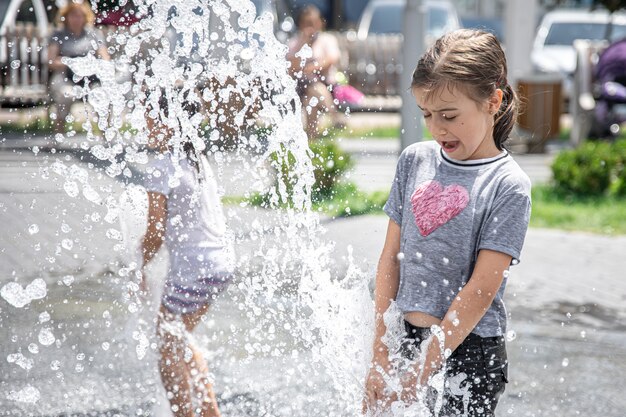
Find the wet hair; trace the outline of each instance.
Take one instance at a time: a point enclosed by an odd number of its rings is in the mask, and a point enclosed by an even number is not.
[[[86,20],[86,25],[93,26],[95,22],[95,15],[88,2],[87,1],[75,2],[70,0],[67,4],[60,9],[59,10],[55,19],[56,23],[65,26],[67,17],[68,14],[75,10],[81,11],[84,15]]]
[[[189,162],[199,174],[200,170],[199,158],[200,156],[189,137],[185,137],[181,143],[182,149],[185,153],[186,157]],[[150,94],[158,94],[158,110],[161,114],[156,119],[169,117],[169,106],[167,97],[164,90],[160,89],[148,94],[148,100],[150,103]],[[190,117],[201,111],[200,105],[196,102],[187,99],[188,93],[184,94],[179,94],[174,97],[179,97],[184,100],[182,107],[184,112]],[[151,105],[148,103],[148,111],[153,110]]]
[[[507,79],[507,66],[505,54],[497,38],[491,33],[479,30],[461,29],[448,33],[440,38],[422,55],[412,76],[411,88],[420,88],[426,91],[427,96],[431,96],[445,88],[451,89],[456,87],[465,93],[478,104],[482,104],[495,93],[496,89],[501,89],[503,93],[503,99],[499,109],[494,116],[494,124],[493,135],[496,146],[500,150],[504,150],[504,145],[516,121],[518,110],[518,99],[516,94]]]

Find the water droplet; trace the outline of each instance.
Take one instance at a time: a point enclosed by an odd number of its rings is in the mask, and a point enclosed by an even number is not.
[[[71,197],[77,197],[79,193],[79,189],[77,183],[74,181],[69,180],[64,183],[64,187],[63,187],[66,193]]]
[[[516,339],[516,332],[513,330],[508,330],[506,334],[506,340],[509,342],[511,342]]]
[[[420,260],[423,258],[423,254],[419,252],[417,252],[416,255],[417,259]]]
[[[106,235],[109,239],[118,240],[122,241],[122,235],[120,231],[112,228],[111,228],[107,230]]]
[[[39,343],[44,346],[48,346],[54,343],[55,342],[55,338],[52,332],[51,328],[42,328],[40,332],[39,331],[38,339]]]
[[[403,260],[405,256],[403,252],[399,252],[397,255],[397,259],[398,261],[402,261]]]
[[[580,333],[581,338],[586,338],[586,331],[582,330]]]
[[[103,342],[101,346],[103,350],[107,351],[109,349],[110,345],[110,343],[108,342]]]
[[[458,327],[460,323],[460,320],[457,318],[456,318],[452,320],[452,324],[456,327]]]
[[[61,366],[61,365],[60,361],[56,360],[55,360],[51,362],[50,366],[51,370],[59,370]]]
[[[2,287],[0,291],[0,296],[6,300],[7,302],[15,307],[20,308],[30,303],[32,300],[44,298],[47,292],[46,282],[39,278],[32,281],[25,289],[19,283],[11,282]]]
[[[75,279],[74,276],[70,275],[67,275],[63,277],[62,282],[67,286],[71,286]]]
[[[64,223],[62,223],[61,227],[61,231],[64,233],[69,233],[72,229],[68,224]]]
[[[70,239],[67,238],[62,240],[61,245],[64,249],[69,250],[71,250],[73,246],[73,241]]]
[[[47,312],[41,312],[39,316],[39,322],[42,323],[49,321],[51,317],[49,313]]]
[[[443,257],[442,262],[445,264],[443,265],[448,265],[449,263],[449,259],[447,257]]]
[[[569,359],[567,358],[563,358],[561,365],[564,367],[567,367],[569,364]]]
[[[28,347],[29,352],[33,353],[34,354],[38,354],[39,352],[39,347],[37,344],[33,343],[30,343]]]
[[[29,233],[32,235],[33,235],[39,232],[39,226],[36,224],[31,224],[28,229]]]
[[[35,362],[31,359],[26,357],[21,353],[20,352],[13,354],[9,354],[7,357],[7,362],[10,363],[14,363],[23,369],[28,370],[29,370],[33,367],[34,363]]]
[[[36,388],[28,384],[27,386],[18,391],[11,391],[7,396],[8,399],[13,401],[27,403],[35,404],[40,398],[40,391]]]
[[[504,278],[508,278],[510,274],[510,272],[508,269],[503,271],[503,276]]]
[[[10,64],[11,68],[14,69],[18,69],[21,65],[21,61],[19,60],[13,60]]]

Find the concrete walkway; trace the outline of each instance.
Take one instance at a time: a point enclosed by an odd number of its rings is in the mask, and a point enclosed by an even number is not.
[[[110,404],[126,399],[124,386],[140,383],[147,391],[133,399],[139,404],[150,398],[149,390],[158,384],[158,379],[129,356],[121,359],[113,356],[113,349],[102,351],[103,343],[135,337],[123,324],[127,313],[120,304],[106,304],[121,297],[120,259],[124,257],[113,236],[120,225],[107,223],[106,196],[118,197],[124,186],[99,172],[87,153],[67,142],[56,152],[32,152],[28,147],[46,144],[43,138],[15,139],[3,141],[0,151],[0,215],[4,228],[0,238],[0,287],[15,280],[24,285],[39,277],[48,282],[48,298],[26,309],[15,309],[0,298],[0,339],[13,341],[0,346],[0,356],[5,358],[19,351],[36,362],[29,373],[14,364],[0,361],[0,404],[10,391],[27,383],[51,389],[81,387],[85,396],[73,406],[84,404],[89,392],[99,392],[95,380],[75,370],[85,367],[106,376],[105,381],[116,381],[120,372],[129,377],[124,384],[107,386]],[[500,415],[544,417],[585,415],[589,416],[622,417],[626,405],[618,383],[626,372],[626,283],[623,279],[626,263],[623,253],[626,237],[612,237],[548,230],[530,229],[520,265],[513,268],[509,281],[508,301],[511,318],[509,350],[511,363],[510,385],[500,407]],[[322,218],[325,233],[323,240],[335,243],[332,253],[334,273],[343,274],[348,266],[348,247],[352,250],[353,262],[372,279],[388,222],[384,215],[336,219]],[[362,188],[376,190],[389,188],[397,156],[397,141],[387,140],[341,140],[340,145],[355,156],[357,163],[352,177]],[[274,224],[282,222],[283,213],[232,206],[226,208],[231,227],[240,239],[240,255],[252,255],[257,251],[259,235],[271,242]],[[88,174],[91,186],[103,192],[100,200],[68,196],[74,188],[54,172],[55,160]],[[239,177],[236,182],[224,185],[227,194],[238,195],[252,184],[243,177],[255,178],[248,160],[235,158],[221,165],[220,178]],[[76,341],[77,351],[67,341],[51,347],[39,346],[41,355],[27,354],[29,347],[47,325],[40,313],[51,311],[55,327],[65,323],[55,334]],[[550,155],[515,155],[521,166],[537,181],[548,181]],[[50,367],[53,359],[64,363],[65,379],[59,383]],[[99,352],[89,364],[75,356],[87,352]],[[92,322],[90,331],[74,332],[70,329]],[[123,370],[107,371],[109,363],[118,363]],[[42,399],[56,400],[42,391]]]

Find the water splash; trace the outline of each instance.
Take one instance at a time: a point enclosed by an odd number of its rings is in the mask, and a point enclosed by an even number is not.
[[[115,377],[126,370],[116,368],[117,358],[134,356],[147,367],[156,369],[153,318],[158,291],[148,301],[137,298],[138,240],[145,226],[147,204],[144,191],[136,183],[150,157],[146,113],[160,113],[159,98],[168,101],[168,117],[161,112],[161,120],[173,133],[172,153],[182,153],[181,138],[188,138],[197,150],[209,154],[224,192],[239,181],[242,196],[258,192],[268,194],[268,207],[261,209],[244,204],[226,209],[233,239],[239,250],[236,281],[226,295],[229,304],[216,313],[215,324],[207,323],[197,340],[222,376],[221,388],[226,396],[244,388],[272,416],[302,415],[317,406],[323,415],[354,415],[359,413],[371,347],[373,308],[366,275],[351,262],[347,274],[337,274],[330,266],[330,257],[340,250],[324,240],[319,216],[311,210],[311,192],[314,181],[308,141],[301,125],[300,102],[295,90],[296,82],[287,74],[286,47],[274,38],[272,17],[268,14],[257,16],[250,0],[170,1],[137,0],[135,9],[146,18],[109,38],[118,54],[110,63],[93,57],[65,59],[78,78],[97,76],[101,83],[75,88],[75,94],[91,105],[95,126],[86,122],[87,134],[80,148],[90,165],[58,160],[49,167],[68,196],[107,210],[104,216],[94,212],[84,223],[105,223],[105,233],[121,260],[104,280],[118,289],[119,297],[102,312],[102,298],[90,299],[87,290],[80,297],[73,308],[89,317],[81,331],[97,342],[94,357],[107,365],[97,369],[105,375],[102,379],[92,379],[91,362],[83,357],[56,358],[47,364],[64,383],[81,380],[81,395],[94,401],[50,403],[47,413],[87,410],[89,406],[104,408],[114,403],[115,392],[124,391],[122,400],[144,410],[143,398],[154,401],[154,377],[136,383],[133,390],[115,390]],[[71,332],[51,326],[40,329],[37,339],[42,346],[71,344]],[[78,283],[97,279],[94,273],[86,281],[73,272],[61,276],[59,289],[77,292]],[[59,248],[70,252],[79,249],[70,226],[63,223]],[[124,184],[124,194],[114,194],[99,182],[103,175]],[[11,395],[14,402],[46,395],[31,387]],[[288,185],[276,170],[286,162],[293,168]],[[9,298],[19,305],[29,303],[12,285]],[[97,328],[114,329],[126,317],[126,323],[100,341]],[[131,79],[120,81],[115,70],[122,65],[129,69]],[[204,112],[189,114],[184,109],[186,101],[200,105]],[[312,52],[304,48],[299,54],[304,60]],[[72,137],[58,138],[58,143],[68,143]],[[395,404],[397,415],[404,406]]]
[[[47,290],[46,282],[40,278],[34,280],[24,288],[19,284],[15,282],[11,282],[3,286],[0,290],[0,296],[10,304],[17,308],[21,308],[29,304],[34,300],[42,299],[46,296]]]

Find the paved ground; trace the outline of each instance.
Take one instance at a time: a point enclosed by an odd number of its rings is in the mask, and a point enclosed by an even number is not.
[[[13,415],[40,414],[42,404],[29,408],[27,391],[17,390],[28,385],[39,387],[42,401],[56,401],[78,411],[90,404],[99,409],[113,408],[115,404],[128,404],[131,391],[135,409],[151,399],[158,380],[133,351],[143,335],[127,320],[132,311],[124,285],[123,269],[129,249],[118,246],[124,234],[132,236],[141,226],[129,205],[121,215],[128,225],[126,229],[110,216],[107,197],[119,197],[124,187],[101,172],[104,166],[79,148],[79,141],[64,144],[65,151],[33,153],[26,147],[46,143],[37,137],[26,142],[18,138],[0,145],[0,218],[4,227],[0,238],[0,288],[15,280],[24,286],[39,277],[47,283],[47,297],[18,309],[0,298],[0,340],[11,341],[0,344],[0,376],[0,416],[17,409]],[[513,269],[508,290],[512,332],[510,336],[511,382],[500,409],[500,415],[533,416],[591,416],[622,417],[626,402],[618,383],[626,372],[626,283],[622,280],[626,264],[623,254],[626,237],[610,237],[534,229],[529,232],[521,264]],[[331,253],[335,269],[340,275],[348,266],[348,246],[352,249],[353,262],[371,278],[382,243],[387,220],[383,215],[332,220],[322,217],[322,224],[327,230],[324,239],[334,242],[335,248]],[[358,164],[352,176],[362,188],[387,189],[395,164],[398,143],[386,140],[344,140],[341,144],[355,155]],[[282,214],[233,206],[227,209],[232,228],[240,238],[240,254],[252,256],[259,248],[259,237],[272,241],[273,225],[285,220]],[[227,194],[238,195],[254,186],[253,165],[241,158],[233,158],[222,165],[221,179],[235,178],[235,182],[224,182]],[[516,155],[516,159],[535,181],[548,181],[550,155]],[[217,306],[212,330],[228,331],[229,326],[243,326],[248,319],[230,308],[227,297]],[[218,378],[235,380],[242,377],[225,365]],[[262,359],[246,365],[262,374],[270,369]],[[287,388],[279,388],[275,398],[296,402]],[[131,350],[114,349],[132,340]],[[61,176],[63,169],[70,170],[70,181]],[[227,323],[219,322],[226,312],[232,315]]]

